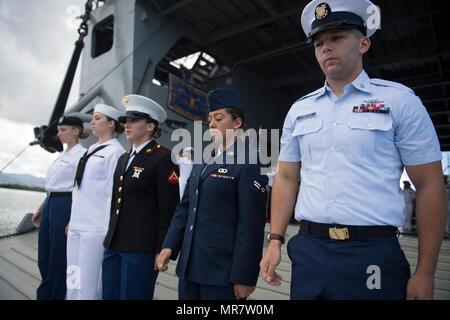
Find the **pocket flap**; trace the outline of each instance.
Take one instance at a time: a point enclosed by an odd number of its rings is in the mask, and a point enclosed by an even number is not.
[[[353,129],[370,130],[376,130],[387,131],[392,128],[392,119],[389,115],[383,114],[372,114],[365,113],[361,114],[353,114],[349,118],[347,122],[348,126]]]
[[[299,114],[296,120],[295,127],[292,135],[295,136],[303,135],[316,132],[320,130],[322,126],[322,119],[318,117],[315,111],[304,111],[303,113]]]

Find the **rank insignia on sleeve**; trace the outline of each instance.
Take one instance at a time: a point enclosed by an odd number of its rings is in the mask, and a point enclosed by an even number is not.
[[[254,187],[260,191],[260,192],[265,193],[267,190],[267,186],[263,186],[258,182],[255,180],[253,182]]]
[[[134,172],[132,178],[136,178],[139,179],[140,177],[141,172],[144,171],[144,168],[140,168],[140,167],[133,166]]]
[[[172,170],[172,171],[168,178],[168,182],[172,184],[177,184],[179,182],[178,177],[175,171],[176,170]]]

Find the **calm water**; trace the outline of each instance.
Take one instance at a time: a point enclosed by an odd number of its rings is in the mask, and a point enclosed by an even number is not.
[[[0,236],[2,235],[14,233],[17,227],[27,213],[34,213],[46,197],[46,192],[41,192],[29,191],[12,189],[0,188]]]

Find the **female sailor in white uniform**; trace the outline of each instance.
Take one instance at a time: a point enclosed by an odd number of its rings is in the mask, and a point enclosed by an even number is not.
[[[34,215],[32,220],[35,226],[39,228],[38,247],[38,264],[42,280],[40,285],[37,290],[37,300],[64,300],[66,292],[66,241],[65,228],[70,218],[72,197],[73,182],[78,162],[80,158],[86,150],[78,141],[88,136],[84,131],[82,122],[79,118],[62,116],[57,123],[58,136],[61,142],[67,145],[66,149],[62,151],[59,157],[50,165],[46,176],[45,189],[48,193],[46,198]]]
[[[104,249],[103,240],[108,229],[113,181],[113,175],[118,159],[125,151],[117,139],[113,138],[114,132],[121,133],[124,129],[116,120],[121,113],[109,105],[97,104],[91,121],[92,133],[99,138],[98,142],[92,145],[81,159],[78,165],[73,192],[72,211],[68,230],[67,253],[67,300],[92,300],[101,299],[101,269]]]

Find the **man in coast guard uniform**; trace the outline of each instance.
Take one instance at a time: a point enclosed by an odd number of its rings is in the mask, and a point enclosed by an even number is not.
[[[292,262],[291,299],[432,299],[434,289],[434,274],[443,234],[446,206],[442,174],[440,146],[433,125],[425,108],[412,90],[398,83],[370,78],[362,67],[362,55],[370,49],[370,37],[377,29],[370,17],[377,8],[369,0],[313,0],[304,8],[301,19],[303,29],[309,41],[313,42],[316,58],[326,78],[324,86],[296,101],[288,113],[284,123],[278,169],[272,192],[272,213],[270,243],[260,265],[262,278],[271,285],[280,285],[282,278],[274,271],[280,260],[280,251],[290,214],[294,208],[298,178],[301,173],[301,185],[295,210],[295,218],[301,221],[299,233],[288,241],[288,252]],[[397,228],[403,226],[405,220],[403,195],[398,183],[404,167],[417,189],[417,212],[420,248],[418,266],[411,278],[409,265],[398,243]]]
[[[262,254],[265,220],[265,193],[268,177],[260,174],[260,164],[249,164],[248,158],[244,163],[239,163],[242,153],[249,155],[248,143],[238,140],[219,154],[213,155],[214,163],[209,164],[211,159],[206,159],[205,163],[194,165],[181,202],[178,206],[165,239],[161,256],[166,256],[158,266],[161,271],[166,270],[169,257],[174,260],[179,256],[176,273],[179,278],[179,298],[183,300],[199,299],[203,300],[218,299],[231,300],[245,298],[253,291],[257,281],[259,270],[259,262]],[[208,96],[210,114],[219,110],[223,113],[228,113],[228,107],[243,109],[242,103],[236,91],[227,88],[211,91]],[[210,129],[214,126],[210,123]]]
[[[103,299],[152,299],[156,279],[158,271],[154,269],[155,256],[159,253],[176,206],[179,202],[178,167],[171,160],[171,151],[161,146],[154,140],[157,129],[157,125],[166,119],[166,113],[161,106],[149,98],[137,95],[127,95],[122,102],[126,109],[126,114],[118,118],[119,122],[125,122],[125,131],[127,135],[127,139],[133,142],[133,148],[119,158],[114,175],[110,222],[108,231],[104,241],[105,252],[103,263]],[[147,141],[138,145],[131,135],[136,133],[135,123],[142,126],[142,122],[155,123],[155,128]]]

